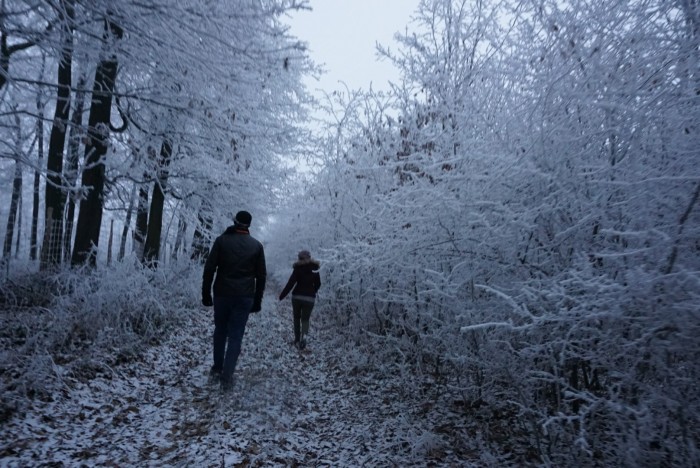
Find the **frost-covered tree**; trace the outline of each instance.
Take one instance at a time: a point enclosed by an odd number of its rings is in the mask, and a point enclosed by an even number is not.
[[[697,424],[700,410],[691,395],[700,370],[695,363],[700,347],[692,337],[697,333],[698,197],[697,8],[694,2],[569,2],[547,1],[509,2],[434,0],[420,2],[413,31],[398,36],[398,49],[383,51],[401,69],[404,79],[386,99],[396,106],[388,113],[357,98],[341,106],[344,111],[327,139],[325,164],[295,210],[300,237],[324,248],[326,284],[333,292],[328,313],[355,331],[352,338],[378,346],[376,356],[413,366],[422,380],[434,375],[446,390],[475,407],[485,404],[514,419],[506,426],[512,438],[536,449],[539,460],[554,464],[587,464],[598,458],[610,464],[677,464],[696,459],[697,431],[686,429]],[[310,198],[316,208],[304,211]]]
[[[127,212],[132,186],[150,206],[151,191],[162,200],[155,203],[150,223],[144,218],[150,227],[149,258],[160,256],[160,248],[176,233],[168,231],[169,219],[177,216],[194,228],[202,200],[213,201],[208,216],[220,219],[229,217],[239,203],[264,215],[265,206],[275,199],[275,179],[283,177],[283,160],[304,136],[297,127],[309,99],[300,78],[313,68],[302,44],[292,37],[280,19],[288,12],[305,7],[304,1],[286,0],[247,3],[233,6],[193,0],[176,4],[169,2],[35,2],[3,1],[3,109],[13,102],[28,102],[26,95],[42,94],[48,115],[54,115],[48,167],[38,167],[46,182],[46,211],[51,210],[57,235],[44,236],[43,258],[53,264],[66,257],[74,234],[73,263],[94,262],[100,242],[103,214],[129,226],[118,214]],[[158,157],[162,147],[172,147],[165,184],[163,161]],[[43,69],[60,71],[60,80],[36,75]],[[19,110],[22,119],[36,114],[36,110]],[[78,219],[74,226],[74,205],[80,200]],[[13,123],[8,120],[6,136],[11,136]],[[143,227],[141,241],[145,243],[147,227]]]

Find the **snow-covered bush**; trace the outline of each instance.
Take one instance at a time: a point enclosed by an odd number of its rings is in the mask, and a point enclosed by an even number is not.
[[[110,374],[112,365],[136,357],[145,346],[157,342],[183,319],[183,315],[198,304],[201,268],[188,262],[174,262],[157,269],[146,268],[133,259],[111,265],[77,270],[67,269],[52,273],[37,273],[9,280],[11,284],[3,286],[3,291],[12,290],[12,302],[5,301],[2,314],[4,332],[2,336],[2,369],[7,378],[3,379],[4,407],[14,407],[24,394],[49,393],[65,378],[88,379],[97,374]]]
[[[423,1],[415,17],[422,27],[399,37],[401,48],[387,55],[402,69],[405,79],[388,99],[397,105],[393,114],[374,96],[351,96],[344,102],[323,149],[328,158],[298,207],[289,209],[298,221],[299,235],[324,253],[325,314],[377,365],[392,366],[407,392],[421,391],[429,377],[448,402],[461,397],[464,406],[491,408],[490,425],[505,420],[498,436],[534,448],[529,455],[551,465],[679,465],[699,462],[700,412],[692,391],[700,379],[698,330],[700,202],[697,79],[697,11],[686,2],[519,2],[514,10],[505,2]],[[308,201],[319,207],[306,217]]]

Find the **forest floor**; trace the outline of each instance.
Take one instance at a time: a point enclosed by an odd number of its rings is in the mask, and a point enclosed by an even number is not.
[[[313,320],[308,349],[301,352],[291,346],[291,315],[289,300],[281,303],[267,296],[262,312],[250,318],[232,392],[224,394],[208,380],[213,322],[211,309],[192,310],[187,320],[176,332],[135,359],[111,367],[88,379],[65,374],[61,390],[46,398],[34,398],[0,426],[0,466],[204,466],[219,467],[284,466],[489,466],[478,448],[478,429],[465,427],[465,415],[406,392],[399,381],[380,370],[347,363],[348,350]]]

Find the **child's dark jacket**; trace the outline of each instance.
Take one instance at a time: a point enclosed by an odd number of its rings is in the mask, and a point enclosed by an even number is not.
[[[293,271],[286,285],[280,294],[279,299],[284,299],[291,291],[293,296],[301,296],[311,298],[315,298],[317,292],[321,286],[320,275],[318,271],[320,267],[320,263],[313,259],[305,259],[297,261],[293,265]]]

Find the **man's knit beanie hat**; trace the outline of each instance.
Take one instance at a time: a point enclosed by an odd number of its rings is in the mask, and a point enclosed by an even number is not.
[[[235,224],[241,227],[243,227],[248,228],[250,225],[252,220],[252,216],[249,212],[245,211],[239,211],[236,215],[234,221]]]

